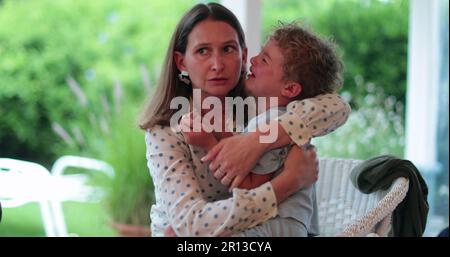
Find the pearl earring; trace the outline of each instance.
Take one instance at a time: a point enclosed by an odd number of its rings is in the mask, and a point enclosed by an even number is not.
[[[178,76],[180,81],[184,82],[185,84],[190,85],[191,81],[190,81],[188,72],[186,71],[181,71],[179,75]]]

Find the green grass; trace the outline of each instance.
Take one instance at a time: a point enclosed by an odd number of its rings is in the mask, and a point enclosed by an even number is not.
[[[44,236],[45,234],[43,224],[42,225],[39,209],[37,204],[28,204],[21,207],[4,209],[3,210],[2,220],[0,224],[0,236]]]
[[[70,236],[90,236],[94,237],[99,236],[117,236],[116,232],[108,225],[108,216],[103,207],[97,203],[86,203],[68,202],[63,204],[63,208],[66,222]],[[0,225],[0,236],[25,236],[38,237],[45,236],[45,233],[38,204],[33,203],[15,208],[3,208],[3,216]]]

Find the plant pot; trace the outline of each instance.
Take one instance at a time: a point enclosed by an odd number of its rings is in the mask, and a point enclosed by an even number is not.
[[[110,224],[118,233],[120,236],[125,237],[151,237],[151,231],[149,227],[147,226],[143,226],[127,224],[120,223],[112,221],[111,220]]]

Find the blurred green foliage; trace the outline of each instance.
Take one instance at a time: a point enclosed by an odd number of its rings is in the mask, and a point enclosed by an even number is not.
[[[358,86],[355,80],[356,76],[363,77],[365,81],[373,83],[377,87],[381,87],[387,96],[393,96],[404,104],[406,93],[408,32],[409,0],[344,0],[308,1],[284,0],[282,1],[265,1],[263,7],[263,32],[264,38],[279,20],[286,22],[297,20],[313,29],[323,36],[334,38],[341,51],[346,69],[344,84],[343,90],[349,91],[352,95],[351,106],[356,109],[364,105],[365,89]]]
[[[94,185],[98,185],[106,190],[106,194],[104,204],[112,221],[127,224],[141,225],[149,227],[150,223],[149,215],[151,206],[154,202],[154,190],[152,181],[148,171],[145,153],[146,149],[143,131],[138,128],[137,118],[141,105],[132,101],[120,82],[116,81],[113,88],[105,95],[113,95],[113,101],[108,100],[102,93],[99,101],[86,100],[91,104],[81,107],[79,111],[88,119],[66,121],[64,127],[60,121],[55,120],[51,126],[60,126],[67,134],[58,133],[60,140],[67,143],[58,152],[62,154],[71,154],[84,155],[106,161],[114,168],[115,174],[113,178],[104,178],[93,177],[91,181]],[[75,105],[80,104],[78,99],[70,99],[68,104]],[[76,133],[67,132],[67,127],[77,128]],[[78,84],[79,89],[74,91],[87,95]],[[145,90],[143,94],[150,94]]]
[[[404,112],[404,104],[396,99],[394,96],[388,96],[382,87],[376,87],[373,83],[364,81],[361,76],[355,79],[357,87],[364,91],[364,97],[356,98],[356,104],[361,106],[358,110],[353,110],[345,124],[334,132],[326,136],[313,139],[313,143],[316,145],[319,156],[326,157],[334,157],[356,159],[364,160],[374,156],[388,154],[400,157],[404,157],[405,137],[405,129],[403,120]],[[340,95],[349,102],[351,95],[347,90]]]
[[[160,0],[113,1],[101,0],[95,1],[45,0],[31,1],[3,1],[0,6],[0,24],[10,24],[0,28],[0,155],[37,161],[48,165],[62,152],[67,152],[67,144],[55,135],[51,128],[52,122],[57,121],[72,135],[79,130],[84,130],[102,122],[101,110],[91,106],[102,99],[113,103],[112,87],[120,80],[129,102],[141,102],[145,93],[142,72],[145,68],[147,79],[152,86],[156,81],[170,35],[178,19],[195,1],[180,1],[176,3]],[[386,96],[392,96],[404,104],[406,78],[408,1],[402,0],[381,1],[377,0],[353,1],[302,1],[287,0],[283,1],[263,1],[263,27],[265,36],[281,16],[283,21],[303,20],[323,35],[333,36],[341,49],[347,69],[344,88],[351,96],[350,101],[354,110],[364,106],[365,90],[357,85],[355,78],[360,77],[378,87],[382,87]],[[85,103],[73,101],[75,94],[68,89],[68,78],[74,78],[89,100]],[[95,110],[98,120],[86,116],[83,108]],[[79,144],[79,151],[90,150]]]
[[[104,160],[112,164],[117,174],[116,179],[107,182],[107,208],[115,221],[148,224],[150,203],[154,201],[153,188],[145,161],[145,145],[142,131],[138,130],[134,119],[145,96],[157,79],[170,36],[178,19],[195,3],[209,1],[181,0],[94,0],[0,0],[0,156],[36,161],[49,167],[57,157],[63,154],[84,155]],[[352,104],[353,112],[345,125],[327,137],[314,139],[319,155],[359,159],[387,153],[402,156],[404,147],[404,109],[406,86],[409,0],[284,0],[270,1],[263,2],[263,38],[279,20],[286,22],[297,20],[303,21],[322,35],[333,37],[339,46],[346,68],[344,88],[340,93]],[[0,235],[43,235],[43,230],[36,216],[37,210],[24,207],[25,211],[6,210],[0,229]],[[80,206],[71,207],[70,202],[67,212],[69,230],[81,235],[114,234],[105,224],[104,216],[96,210],[88,211],[89,215],[79,215]],[[440,160],[448,170],[448,119],[440,118],[440,136],[446,140],[440,140]],[[448,214],[448,172],[443,172],[437,180],[447,182],[439,190],[438,200],[446,209],[441,212]],[[54,131],[56,125],[67,133],[65,140]],[[86,98],[76,95],[76,91],[68,85],[75,83]],[[7,224],[9,211],[16,220]],[[448,81],[444,88],[448,106]],[[98,230],[94,223],[103,225]],[[448,20],[448,2],[446,10]]]
[[[138,108],[131,106],[129,107],[124,107],[121,112],[113,116],[108,124],[110,132],[105,134],[99,138],[100,143],[103,143],[96,156],[112,165],[115,170],[115,176],[105,187],[107,191],[106,198],[106,204],[112,219],[116,222],[139,225],[150,227],[150,219],[149,215],[151,205],[155,203],[154,194],[154,187],[147,167],[146,154],[146,147],[144,138],[144,134],[137,126],[136,118],[139,110]]]
[[[51,125],[52,121],[59,121],[64,125],[73,120],[87,120],[79,104],[71,103],[75,95],[68,90],[67,77],[72,76],[93,101],[100,101],[99,96],[103,94],[109,99],[113,97],[107,94],[117,78],[122,81],[130,102],[139,102],[145,92],[141,77],[141,67],[145,67],[149,72],[148,76],[150,83],[154,83],[164,56],[167,45],[176,22],[187,9],[191,7],[194,1],[178,1],[175,5],[172,1],[156,0],[115,1],[107,0],[60,0],[10,1],[0,3],[0,155],[37,161],[48,165],[54,161],[58,152],[64,148],[64,143],[52,132]]]
[[[111,164],[115,171],[115,179],[94,181],[103,185],[107,193],[105,202],[109,215],[115,222],[128,223],[149,227],[149,208],[154,201],[153,186],[146,164],[144,134],[137,126],[136,117],[142,102],[157,79],[169,40],[176,23],[184,12],[192,6],[195,1],[179,1],[175,4],[171,1],[138,0],[134,1],[86,0],[48,0],[24,1],[4,1],[0,6],[0,118],[0,156],[36,161],[49,167],[58,156],[65,154],[81,155],[104,160]]]
[[[135,119],[142,102],[156,81],[172,31],[182,14],[198,1],[190,0],[175,1],[157,0],[76,0],[0,0],[0,156],[36,161],[49,167],[58,156],[65,154],[85,155],[107,161],[114,167],[117,177],[107,185],[107,205],[114,220],[148,225],[150,203],[154,201],[153,188],[146,164],[143,133],[137,129]],[[289,22],[298,19],[304,20],[322,35],[334,36],[342,52],[347,69],[343,94],[355,110],[346,125],[329,136],[336,138],[317,142],[319,155],[364,158],[382,152],[401,155],[404,143],[403,112],[406,78],[406,66],[408,2],[400,0],[385,1],[369,0],[361,1],[349,0],[309,1],[285,0],[281,1],[263,1],[263,26],[264,36],[279,19]],[[332,146],[328,142],[342,142]]]

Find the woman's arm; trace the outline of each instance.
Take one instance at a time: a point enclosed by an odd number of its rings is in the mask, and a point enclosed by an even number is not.
[[[315,150],[313,147],[308,148],[304,147],[301,148],[294,145],[289,152],[283,167],[283,172],[282,172],[265,185],[263,185],[263,189],[265,186],[269,191],[271,183],[274,192],[276,201],[278,204],[297,191],[302,188],[312,184],[318,179],[318,162]],[[176,236],[176,234],[170,226],[165,230],[165,236]],[[233,193],[239,195],[240,189],[235,189]],[[249,191],[245,191],[244,195],[249,195]],[[267,202],[266,198],[263,198],[263,202]],[[255,196],[256,192],[251,193],[251,195]],[[239,218],[242,221],[246,221],[246,219]],[[260,212],[261,208],[256,211]],[[271,205],[274,206],[275,202]]]
[[[200,185],[200,179],[215,179],[207,175],[205,166],[205,177],[200,177],[194,170],[192,157],[188,146],[183,140],[181,134],[176,134],[168,127],[157,127],[146,133],[147,153],[148,164],[155,187],[155,191],[157,198],[157,207],[162,209],[163,215],[169,220],[168,224],[158,224],[158,226],[166,228],[170,225],[178,236],[220,236],[230,235],[262,223],[277,214],[276,194],[270,182],[251,190],[235,189],[231,197],[223,200],[208,202],[207,197],[216,192],[214,187],[212,180],[206,193]],[[217,193],[218,198],[224,194]],[[195,167],[199,170],[204,167]]]
[[[269,150],[281,147],[293,142],[300,146],[309,142],[312,137],[321,136],[330,133],[345,123],[351,111],[350,107],[338,94],[328,94],[302,100],[291,102],[287,107],[287,112],[276,120],[271,121],[268,132],[263,132],[259,130],[255,132],[235,136],[220,141],[216,146],[215,145],[201,161],[211,161],[209,168],[214,173],[220,165],[224,172],[222,180],[225,185],[229,185],[233,188],[240,184],[248,173],[254,166],[263,153]],[[261,136],[265,136],[271,133],[276,136],[272,143],[261,143]]]
[[[313,146],[301,147],[293,146],[290,150],[284,164],[283,171],[276,176],[271,182],[274,189],[278,205],[288,197],[300,189],[311,185],[317,181],[318,177],[318,162],[315,149]]]

